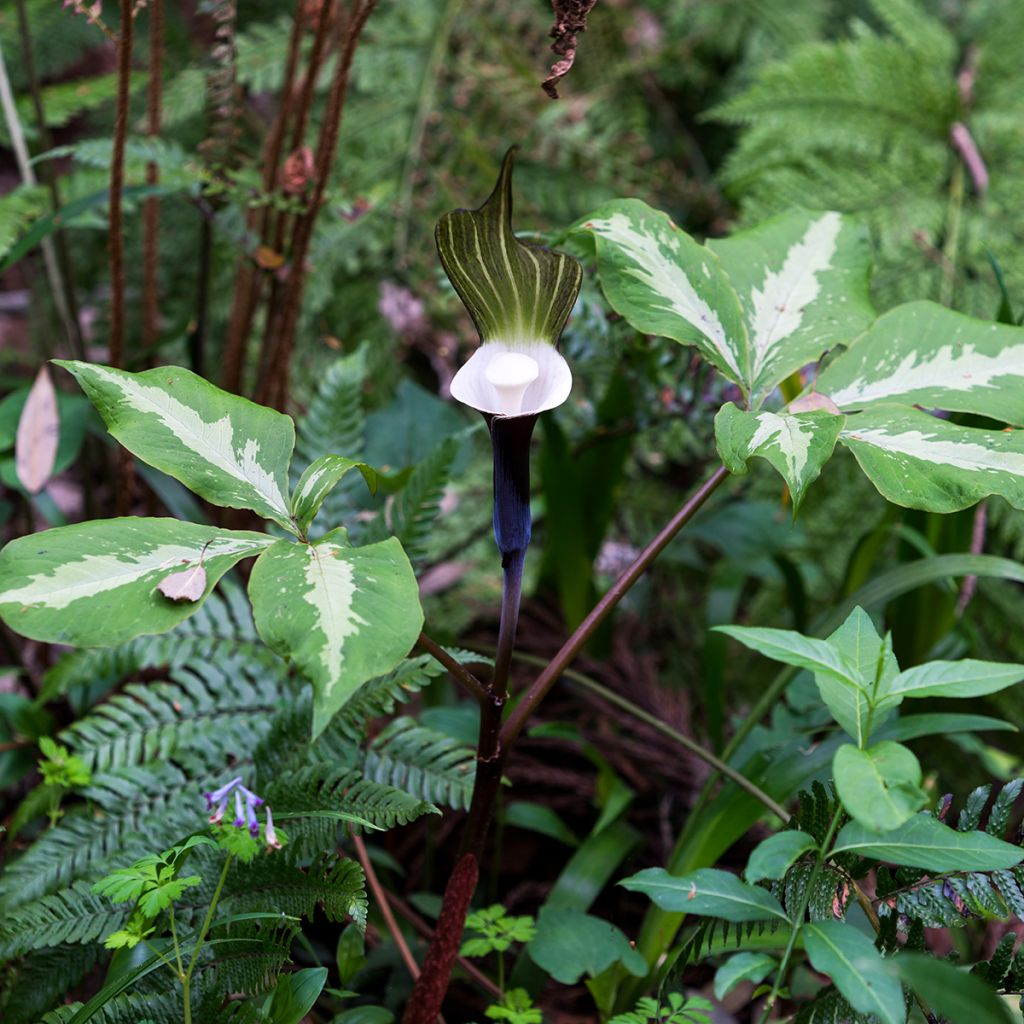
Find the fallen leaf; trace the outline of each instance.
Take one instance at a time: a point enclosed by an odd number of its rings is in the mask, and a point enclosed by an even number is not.
[[[45,485],[51,476],[56,458],[59,436],[59,420],[56,396],[47,366],[43,365],[40,369],[23,407],[17,428],[15,446],[15,461],[17,478],[30,494],[37,494]]]
[[[195,567],[171,574],[163,579],[158,585],[158,590],[166,597],[175,602],[186,601],[193,602],[199,600],[206,590],[207,580],[206,572],[202,565],[196,565]]]

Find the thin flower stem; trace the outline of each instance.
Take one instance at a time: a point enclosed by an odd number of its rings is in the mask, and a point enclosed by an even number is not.
[[[153,954],[177,976],[180,982],[183,975],[175,965],[175,963],[170,960],[158,949],[147,940],[143,939],[142,942]]]
[[[501,744],[507,749],[514,741],[544,698],[592,635],[683,526],[690,521],[730,473],[721,465],[712,475],[687,501],[670,521],[647,546],[627,570],[617,579],[530,687],[506,722],[501,734]]]
[[[421,633],[416,644],[437,661],[480,703],[488,698],[487,691],[483,683],[468,669],[454,658],[439,644],[424,633]]]
[[[803,919],[816,881],[825,862],[843,812],[841,805],[834,813],[824,840],[818,850],[815,863],[796,912],[791,915],[792,929],[776,977],[760,1018],[760,1024],[766,1024],[777,1000],[798,937],[803,925]]]
[[[208,932],[224,884],[234,855],[228,853],[212,899],[195,944],[187,971],[183,979],[184,1000],[185,1008],[185,1024],[191,1024],[190,982],[198,960],[198,955]]]
[[[180,942],[177,934],[175,917],[173,903],[169,910],[170,920],[170,927],[177,966],[177,973],[180,981],[184,982],[185,976],[185,971],[182,958]]]
[[[586,675],[568,668],[564,673],[566,680],[587,689],[658,731],[731,780],[761,803],[785,824],[789,822],[791,816],[785,808],[743,775],[693,739],[678,731],[638,705]],[[517,652],[515,656],[516,660],[543,666],[547,661],[533,655]]]

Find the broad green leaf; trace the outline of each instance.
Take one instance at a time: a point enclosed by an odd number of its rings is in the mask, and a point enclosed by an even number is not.
[[[852,451],[865,474],[886,499],[901,506],[945,513],[961,510],[992,494],[1000,495],[1016,508],[1024,508],[1024,436],[1017,430],[991,431],[958,425],[906,406],[880,405],[848,417],[839,440]]]
[[[858,678],[857,668],[829,641],[804,636],[795,631],[763,627],[717,626],[713,629],[737,640],[745,646],[775,661],[816,672],[825,672],[847,680],[853,685]]]
[[[922,774],[918,760],[909,749],[893,741],[884,741],[864,751],[848,743],[837,750],[833,762],[833,775],[838,793],[846,809],[854,819],[875,832],[887,832],[899,827],[925,805],[928,796],[920,789]]]
[[[96,521],[62,527],[17,539],[0,550],[0,615],[14,631],[34,639],[77,646],[113,646],[141,634],[161,633],[196,612],[222,575],[244,557],[256,555],[273,543],[273,539],[259,533],[228,531],[167,518],[124,518]],[[167,576],[202,564],[206,574],[206,588],[198,601],[177,603],[157,592],[158,584]]]
[[[874,734],[879,738],[893,739],[903,741],[934,735],[949,735],[963,732],[988,731],[1018,731],[1016,726],[1007,721],[989,716],[974,715],[957,713],[927,713],[919,715],[906,715],[888,723]]]
[[[573,230],[593,234],[602,288],[612,307],[638,330],[696,346],[723,374],[749,392],[751,380],[751,358],[744,319],[737,296],[717,256],[678,228],[666,215],[635,199],[622,199],[610,201],[574,226]]]
[[[866,228],[835,212],[792,211],[724,239],[709,240],[707,247],[717,254],[737,294],[745,315],[751,353],[751,389],[755,407],[778,383],[807,363],[814,362],[827,350],[860,334],[874,317],[868,291],[869,252]]]
[[[816,389],[830,396],[845,412],[892,401],[925,408],[975,413],[1016,425],[1021,419],[1021,389],[1024,384],[1024,328],[1004,325],[969,317],[930,302],[916,302],[899,306],[881,316],[851,347],[821,372]]]
[[[267,998],[263,1008],[269,1024],[299,1024],[308,1014],[319,997],[327,981],[328,971],[326,967],[300,969],[290,974],[281,974],[271,994]]]
[[[365,463],[339,456],[330,454],[316,459],[304,472],[297,485],[291,501],[291,513],[299,530],[304,531],[309,527],[327,496],[331,491],[352,468],[359,469],[372,494],[376,492],[378,478],[376,471]]]
[[[798,830],[787,830],[771,836],[761,842],[750,855],[745,873],[746,881],[751,884],[763,880],[773,880],[782,878],[795,861],[805,853],[817,848],[818,844],[810,835]]]
[[[931,815],[921,812],[892,832],[880,835],[857,822],[850,822],[841,830],[834,846],[833,853],[848,852],[899,865],[922,868],[929,871],[986,871],[1010,868],[1024,860],[1024,850],[980,831],[959,832],[943,824]]]
[[[812,966],[817,970],[830,976],[836,987],[856,1011],[877,1016],[884,1024],[904,1024],[906,1013],[902,989],[898,981],[887,972],[885,962],[871,939],[846,922],[826,921],[805,926],[803,933],[805,949]]]
[[[752,412],[740,410],[732,403],[726,403],[715,417],[715,429],[718,452],[728,470],[740,475],[747,471],[747,461],[754,456],[767,460],[784,478],[792,496],[794,515],[798,509],[808,488],[817,478],[825,462],[831,457],[845,418],[823,410],[796,414],[764,411]]]
[[[556,343],[577,297],[582,280],[581,265],[571,256],[520,242],[513,233],[511,222],[512,205],[511,182],[514,150],[507,151],[493,192],[482,206],[475,211],[459,210],[444,215],[437,224],[435,239],[443,267],[475,323],[482,341],[501,341],[508,344],[538,342]]]
[[[594,977],[618,962],[630,973],[638,977],[646,975],[648,967],[643,958],[631,945],[625,934],[614,925],[597,917],[563,906],[542,909],[537,922],[536,934],[527,947],[532,960],[561,984],[576,984],[581,977]]]
[[[729,958],[716,972],[714,982],[714,992],[716,999],[721,1000],[737,985],[745,980],[756,984],[762,981],[777,965],[775,958],[765,953],[749,952],[741,952]]]
[[[661,868],[648,868],[618,883],[626,889],[643,893],[663,909],[704,916],[711,916],[734,922],[765,920],[773,918],[789,921],[779,902],[766,890],[744,883],[728,872],[709,868],[700,869],[683,876],[673,876]]]
[[[961,698],[982,696],[999,691],[1024,680],[1024,666],[989,662],[970,659],[950,662],[937,661],[914,667],[899,673],[891,683],[890,692],[901,697],[940,697]]]
[[[515,801],[506,805],[504,812],[504,822],[506,826],[512,826],[533,831],[546,836],[571,847],[579,847],[579,840],[560,816],[551,808],[544,804],[524,801]]]
[[[126,448],[142,460],[174,478],[211,503],[233,508],[247,508],[293,531],[287,494],[288,467],[294,445],[294,425],[289,417],[222,390],[182,367],[163,367],[137,373],[82,362],[56,360],[74,375],[104,420],[110,433]]]
[[[1010,1024],[1015,1019],[1001,998],[981,979],[954,965],[927,955],[901,952],[888,963],[901,981],[927,1001],[930,1009],[952,1024]]]
[[[250,578],[249,591],[257,630],[264,641],[277,652],[292,659],[314,686],[313,736],[317,736],[362,683],[393,668],[410,652],[424,622],[414,573],[400,543],[394,539],[359,548],[350,547],[338,530],[311,544],[278,541],[258,558]]]

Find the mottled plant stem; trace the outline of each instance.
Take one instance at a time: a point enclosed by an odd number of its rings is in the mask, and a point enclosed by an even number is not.
[[[526,722],[590,637],[684,525],[689,522],[729,474],[720,466],[681,508],[608,591],[537,678],[503,727],[502,717],[507,694],[508,667],[504,652],[511,658],[521,586],[522,561],[514,561],[512,549],[506,558],[502,614],[494,678],[482,706],[474,788],[456,865],[446,887],[438,924],[423,964],[422,973],[407,1004],[401,1024],[434,1024],[439,1014],[458,953],[466,917],[477,884],[481,856],[498,797],[506,756]],[[500,539],[499,520],[500,510],[496,508],[496,532]],[[515,614],[505,608],[515,598]],[[496,465],[496,491],[499,486]]]

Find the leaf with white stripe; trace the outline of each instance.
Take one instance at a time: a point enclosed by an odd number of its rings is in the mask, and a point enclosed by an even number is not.
[[[975,319],[929,302],[916,302],[897,307],[881,316],[850,348],[822,371],[816,387],[844,410],[854,410],[894,402],[934,409],[975,413],[1016,425],[1024,421],[1024,328]]]
[[[852,451],[865,474],[886,499],[900,506],[944,513],[962,510],[995,493],[1017,508],[1024,508],[1024,431],[990,431],[961,426],[905,406],[877,406],[848,417],[839,441]]]
[[[874,318],[868,287],[870,257],[866,228],[836,212],[795,211],[766,221],[754,228],[723,239],[708,240],[707,246],[718,256],[740,300],[745,315],[751,355],[751,389],[755,405],[781,381],[807,363],[816,361],[825,351],[860,334]]]
[[[309,527],[327,496],[348,472],[354,468],[359,470],[372,494],[376,493],[378,478],[376,471],[366,464],[338,455],[329,454],[316,459],[305,471],[296,486],[291,505],[292,513],[297,526],[303,532]]]
[[[540,342],[556,344],[578,294],[582,280],[581,265],[571,256],[517,240],[511,225],[512,203],[511,184],[514,149],[510,149],[504,158],[497,183],[487,201],[475,211],[457,210],[444,215],[436,225],[435,242],[445,271],[473,319],[483,342],[500,341],[510,345]]]
[[[727,469],[734,474],[745,474],[749,458],[760,457],[769,462],[784,478],[792,496],[794,515],[798,509],[809,486],[819,476],[822,466],[831,456],[846,417],[822,410],[800,413],[749,412],[738,409],[733,403],[726,403],[715,417],[716,442],[720,456]]]
[[[716,255],[680,229],[664,214],[635,199],[612,200],[575,225],[573,230],[593,234],[602,288],[612,307],[638,330],[695,346],[727,377],[749,392],[751,381],[751,361],[745,324],[738,297]]]
[[[16,632],[36,640],[80,646],[107,646],[119,644],[141,634],[160,633],[174,626],[198,609],[222,575],[240,560],[257,554],[275,541],[264,534],[223,530],[167,518],[120,518],[61,527],[17,539],[0,550],[0,617]],[[202,565],[206,576],[205,588],[196,601],[176,602],[158,592],[159,584],[171,574],[184,572]]]
[[[287,497],[288,468],[295,440],[294,423],[287,416],[224,391],[181,367],[163,367],[137,373],[82,362],[57,360],[74,375],[103,418],[111,435],[141,460],[175,478],[203,498],[221,506],[250,509],[294,532]]]
[[[311,545],[280,540],[258,558],[250,578],[249,589],[256,626],[261,637],[272,649],[291,659],[314,686],[314,738],[363,683],[394,668],[412,649],[423,623],[417,583],[407,556],[396,538],[359,548],[349,546],[343,531],[334,531]]]

